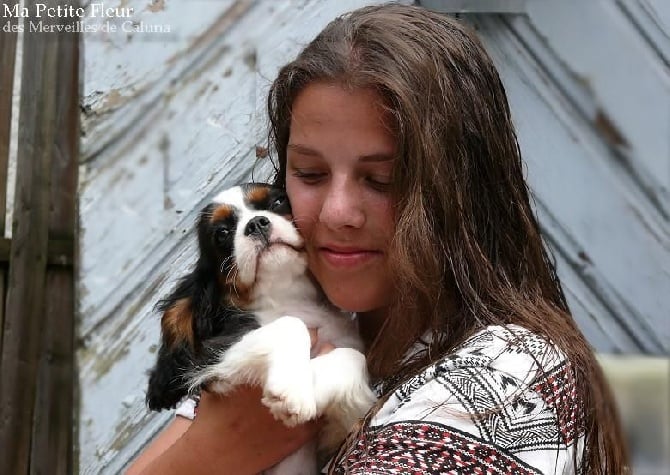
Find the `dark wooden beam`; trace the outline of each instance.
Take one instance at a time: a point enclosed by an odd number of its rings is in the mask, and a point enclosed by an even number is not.
[[[72,473],[72,429],[74,276],[72,268],[48,269],[50,240],[57,238],[73,247],[78,140],[79,56],[77,35],[72,33],[31,33],[24,34],[16,183],[11,244],[9,250],[9,268],[5,326],[0,364],[0,457],[3,473],[21,474],[34,473]],[[71,0],[40,0],[49,7],[73,5]],[[64,24],[75,20],[66,18],[42,18],[43,23]],[[30,11],[35,11],[36,0],[24,2]]]
[[[73,474],[74,368],[75,260],[76,238],[76,199],[80,132],[79,121],[79,102],[80,92],[79,69],[79,43],[77,35],[71,34],[63,38],[58,44],[58,93],[56,99],[55,121],[58,132],[55,137],[50,180],[47,258],[47,269],[44,326],[47,330],[42,335],[37,381],[30,463],[30,473],[47,473],[59,475]]]
[[[17,33],[11,28],[18,23],[18,19],[11,17],[1,17],[0,24],[3,30],[0,34],[0,237],[4,237],[5,231],[5,220],[8,165],[10,141],[12,110],[12,104],[17,37]],[[3,1],[11,9],[14,5],[18,5],[18,0]],[[8,27],[8,31],[4,31],[4,27]]]
[[[0,238],[5,235],[6,196],[8,177],[8,167],[11,131],[12,105],[15,61],[16,54],[17,34],[12,27],[19,22],[16,18],[0,18],[3,30],[0,34]],[[0,260],[0,354],[2,354],[2,338],[4,326],[5,296],[6,292],[7,265]],[[19,0],[12,0],[4,2],[9,8],[19,4]],[[7,26],[10,31],[3,31]]]

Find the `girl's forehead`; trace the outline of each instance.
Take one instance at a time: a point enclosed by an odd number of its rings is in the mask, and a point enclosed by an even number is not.
[[[300,93],[294,102],[292,110],[290,128],[292,140],[296,135],[300,136],[321,133],[344,131],[353,135],[368,134],[383,136],[387,139],[395,139],[395,127],[391,126],[392,118],[378,93],[372,89],[356,89],[344,88],[336,84],[315,83],[308,86]]]

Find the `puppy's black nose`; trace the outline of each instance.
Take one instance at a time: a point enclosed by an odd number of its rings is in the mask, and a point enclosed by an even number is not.
[[[244,236],[257,235],[262,235],[267,237],[269,233],[271,226],[271,222],[267,217],[263,216],[256,216],[249,221],[246,226],[244,232]]]

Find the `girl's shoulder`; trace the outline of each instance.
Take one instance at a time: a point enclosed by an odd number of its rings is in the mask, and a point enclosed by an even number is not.
[[[499,381],[504,386],[527,387],[557,377],[562,373],[570,373],[569,363],[561,351],[546,338],[517,325],[489,326],[473,335],[452,351],[416,374],[395,390],[394,395],[400,404],[418,389],[434,381],[441,382],[450,387],[464,376],[471,383],[475,381],[494,384]]]
[[[469,338],[452,352],[421,371],[396,389],[373,418],[366,436],[369,442],[370,436],[383,446],[385,440],[401,446],[395,448],[409,454],[424,453],[413,449],[422,447],[430,452],[436,466],[451,467],[458,472],[490,466],[499,469],[496,473],[562,473],[573,469],[572,458],[575,448],[581,451],[580,431],[575,426],[581,407],[576,393],[572,368],[560,350],[544,338],[522,327],[511,325],[488,327]],[[421,454],[419,459],[405,463],[425,463]]]
[[[378,413],[378,419],[382,419],[389,410],[395,412],[411,400],[431,395],[437,400],[456,398],[477,413],[505,402],[510,403],[520,398],[524,392],[529,391],[544,398],[557,398],[561,401],[575,397],[572,367],[560,349],[541,336],[517,325],[502,326],[490,326],[473,335],[451,352],[424,369],[396,388],[383,410]],[[488,394],[490,399],[487,403],[483,394]],[[474,389],[482,389],[483,393]]]

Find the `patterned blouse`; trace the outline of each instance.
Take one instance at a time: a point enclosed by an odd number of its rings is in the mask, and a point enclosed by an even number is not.
[[[370,425],[350,451],[335,462],[335,474],[575,474],[573,455],[579,460],[583,449],[583,431],[575,425],[581,410],[576,394],[573,373],[569,363],[560,351],[539,336],[518,326],[490,326],[470,338],[456,350],[401,385],[391,396],[371,421]]]

